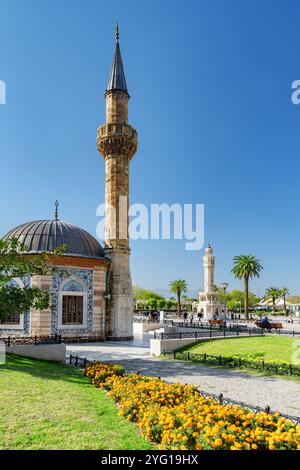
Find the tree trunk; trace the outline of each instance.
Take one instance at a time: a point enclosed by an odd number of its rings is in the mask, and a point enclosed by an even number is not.
[[[244,280],[244,301],[245,317],[248,321],[249,317],[249,312],[248,314],[249,306],[249,300],[248,285],[248,281],[249,283],[248,277],[245,277]]]
[[[275,313],[275,304],[276,300],[274,295],[272,299],[273,307],[273,313]]]
[[[287,313],[286,304],[286,297],[284,294],[283,298],[284,302],[284,309],[285,315]]]
[[[180,294],[178,291],[177,296],[178,296],[177,309],[177,316],[180,317],[181,313],[181,301]]]

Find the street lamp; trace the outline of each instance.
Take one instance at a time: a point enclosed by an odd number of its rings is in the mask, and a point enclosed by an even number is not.
[[[226,296],[226,290],[229,285],[229,283],[222,283],[221,286],[223,288],[224,294],[224,308],[225,322],[225,326],[226,328],[227,313]]]

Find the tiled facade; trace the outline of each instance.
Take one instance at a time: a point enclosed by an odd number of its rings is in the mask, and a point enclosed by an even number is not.
[[[6,324],[0,325],[0,335],[7,336],[25,335],[29,334],[31,335],[46,336],[56,334],[61,334],[65,336],[78,336],[82,335],[87,336],[95,335],[105,337],[105,308],[106,270],[103,268],[92,269],[63,267],[53,275],[34,276],[33,278],[27,277],[19,281],[13,281],[16,285],[29,287],[31,285],[50,292],[51,302],[51,308],[42,311],[33,309],[21,316],[20,325],[12,325]],[[63,327],[59,325],[62,314],[62,306],[58,299],[63,295],[72,293],[84,296],[84,309],[86,309],[86,321],[84,326],[78,325]]]

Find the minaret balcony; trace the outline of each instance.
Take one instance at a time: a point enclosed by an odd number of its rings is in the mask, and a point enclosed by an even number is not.
[[[137,139],[137,132],[131,125],[125,124],[109,123],[99,127],[97,137],[98,148],[104,157],[108,155],[114,155],[118,154],[122,155],[126,155],[131,159],[135,153],[137,149],[138,144]]]
[[[126,135],[137,139],[137,131],[131,126],[127,124],[118,124],[115,123],[111,124],[105,124],[98,129],[98,139],[101,138],[107,137],[115,134],[116,135]]]

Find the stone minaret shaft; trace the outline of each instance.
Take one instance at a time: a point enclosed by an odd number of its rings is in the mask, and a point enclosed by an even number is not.
[[[132,320],[133,310],[130,265],[130,253],[128,233],[129,185],[129,164],[137,149],[137,131],[128,124],[128,103],[129,99],[119,44],[119,33],[117,25],[116,34],[116,44],[110,77],[105,95],[106,101],[106,124],[98,128],[98,149],[105,161],[105,242],[111,249],[111,269],[110,282],[111,298],[108,303],[107,320],[107,336],[114,338],[132,338]]]
[[[213,255],[213,251],[210,245],[208,245],[208,246],[205,250],[205,256],[203,257],[204,275],[204,292],[206,293],[210,293],[214,291],[214,276],[215,262],[215,258]]]

